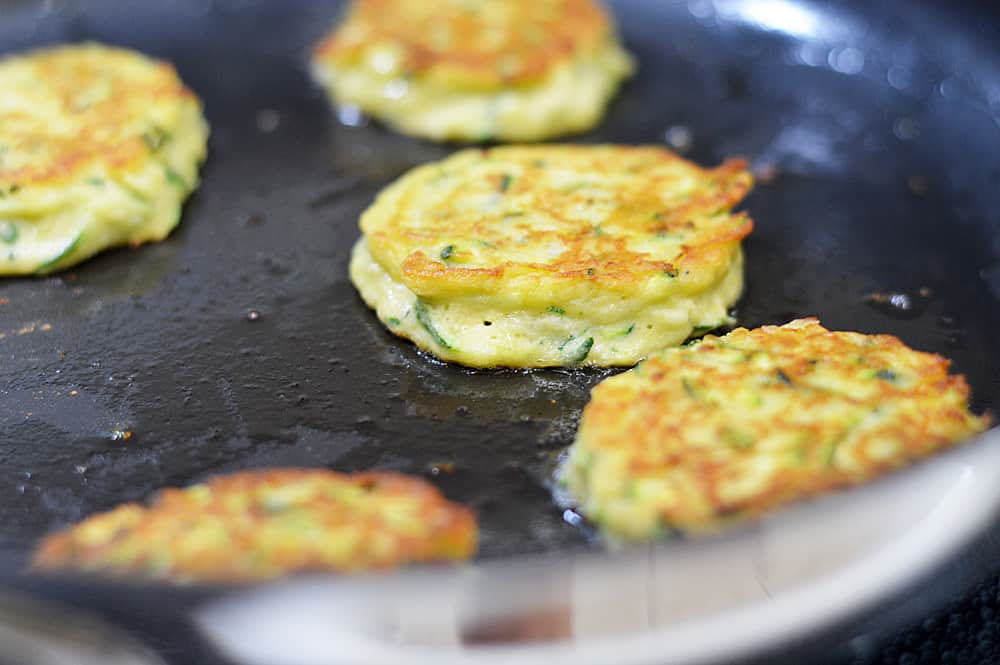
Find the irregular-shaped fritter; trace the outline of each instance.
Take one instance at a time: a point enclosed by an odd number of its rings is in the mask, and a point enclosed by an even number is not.
[[[423,480],[392,473],[341,474],[324,470],[286,469],[241,472],[182,489],[167,489],[158,494],[150,506],[127,504],[89,518],[74,527],[47,537],[36,551],[33,564],[37,570],[71,570],[179,582],[239,582],[273,578],[303,571],[332,571],[346,573],[388,569],[409,563],[467,559],[475,553],[477,537],[475,518],[469,510],[446,501],[437,489]]]
[[[562,475],[585,515],[612,535],[628,539],[653,539],[670,529],[697,530],[712,527],[734,518],[755,515],[791,501],[866,481],[953,444],[988,427],[990,416],[975,416],[967,410],[968,387],[962,375],[948,375],[949,361],[937,355],[914,351],[892,336],[828,331],[812,318],[779,326],[735,330],[722,338],[710,335],[687,346],[654,355],[633,370],[606,380],[594,388]]]
[[[742,290],[743,271],[740,242],[753,228],[749,217],[729,211],[751,187],[753,179],[738,160],[707,171],[658,147],[592,146],[526,146],[463,151],[443,161],[418,167],[384,190],[361,218],[363,236],[353,251],[349,274],[363,297],[393,333],[409,339],[441,359],[478,367],[606,366],[634,364],[653,351],[683,342],[692,334],[732,322],[727,312]]]
[[[632,72],[632,60],[618,42],[611,19],[595,0],[355,0],[344,22],[318,47],[314,55],[314,73],[336,104],[352,104],[406,133],[435,140],[471,140],[530,141],[585,130],[597,123],[620,82]]]
[[[165,238],[180,220],[182,202],[198,184],[198,167],[205,157],[208,129],[197,97],[183,85],[172,66],[127,50],[86,43],[37,51],[0,60],[0,275],[44,274],[68,268],[104,249],[125,244],[135,245]]]

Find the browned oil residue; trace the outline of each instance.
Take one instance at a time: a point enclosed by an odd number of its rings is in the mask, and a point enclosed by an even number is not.
[[[926,297],[915,297],[907,293],[894,291],[895,292],[874,292],[866,294],[863,299],[865,303],[882,313],[893,318],[902,319],[913,319],[919,317],[926,308]]]
[[[122,442],[131,440],[134,436],[134,432],[130,429],[125,427],[118,427],[109,432],[109,437],[112,442]]]
[[[452,474],[456,471],[456,464],[449,462],[436,462],[428,466],[427,473],[432,476],[436,476]]]

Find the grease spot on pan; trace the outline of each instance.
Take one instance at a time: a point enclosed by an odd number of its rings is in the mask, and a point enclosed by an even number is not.
[[[691,150],[693,143],[693,135],[691,131],[688,127],[681,125],[675,125],[667,129],[664,136],[666,142],[673,151],[682,154],[686,154]]]
[[[272,133],[278,129],[281,123],[281,116],[275,109],[266,108],[258,111],[255,116],[255,125],[258,131],[263,134],[268,134]]]
[[[901,291],[875,292],[866,294],[863,299],[865,303],[880,312],[893,318],[902,319],[913,319],[919,317],[926,309],[927,301],[926,297],[916,297]]]
[[[865,54],[857,48],[851,47],[837,48],[830,51],[828,58],[828,63],[833,70],[846,75],[854,75],[859,73],[863,70],[865,63]]]

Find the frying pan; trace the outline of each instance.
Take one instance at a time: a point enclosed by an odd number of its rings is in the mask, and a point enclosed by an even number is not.
[[[59,276],[0,283],[0,460],[2,581],[10,587],[103,611],[139,634],[174,662],[208,662],[216,657],[183,618],[194,612],[203,630],[231,653],[253,662],[252,633],[319,600],[310,592],[331,585],[384,628],[386,607],[437,608],[427,615],[461,617],[461,658],[512,657],[500,646],[527,632],[540,651],[517,651],[519,661],[604,658],[608,662],[694,662],[793,648],[860,648],[847,621],[868,621],[880,606],[885,632],[927,614],[979,576],[947,565],[964,550],[967,561],[986,559],[996,505],[997,433],[872,486],[801,506],[722,535],[609,555],[551,487],[552,466],[570,440],[589,389],[607,373],[580,371],[471,371],[435,362],[386,332],[358,299],[345,273],[358,215],[382,186],[416,164],[443,157],[454,148],[408,139],[347,113],[339,122],[308,77],[308,52],[343,9],[338,1],[176,0],[152,3],[15,0],[0,7],[0,52],[93,38],[169,59],[202,98],[213,131],[201,188],[188,204],[182,226],[164,243],[108,253]],[[815,314],[830,328],[896,334],[913,347],[947,355],[971,383],[975,411],[1000,406],[1000,161],[1000,30],[984,8],[935,3],[775,0],[622,0],[610,4],[641,67],[599,127],[575,141],[668,144],[703,165],[746,154],[760,177],[745,205],[758,225],[747,242],[747,288],[736,312],[747,327]],[[32,544],[45,532],[116,504],[239,468],[319,465],[343,470],[378,468],[425,474],[452,498],[474,507],[483,528],[479,561],[472,568],[350,581],[309,579],[263,590],[175,589],[66,578],[40,579],[20,574]],[[668,571],[690,571],[693,589],[675,579],[664,595],[679,599],[672,609],[705,598],[702,614],[643,617],[600,632],[602,643],[567,641],[566,602],[591,593],[590,607],[628,607],[657,587],[644,576],[662,557]],[[783,633],[742,621],[749,609],[789,625]],[[771,591],[759,578],[763,561],[789,586]],[[815,604],[840,584],[846,599],[827,613]],[[748,558],[757,563],[741,573],[728,564]],[[271,608],[277,613],[247,615],[246,608]]]

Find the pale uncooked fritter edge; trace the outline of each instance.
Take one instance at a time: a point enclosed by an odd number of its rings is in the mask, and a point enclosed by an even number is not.
[[[629,311],[625,318],[596,321],[591,315],[586,321],[575,318],[557,303],[542,311],[498,311],[487,303],[480,306],[473,301],[440,305],[420,299],[409,288],[393,279],[371,256],[366,238],[362,237],[353,248],[349,269],[351,278],[364,300],[391,332],[413,341],[442,359],[476,367],[611,366],[631,366],[654,351],[681,343],[696,331],[715,328],[732,323],[728,310],[741,294],[743,283],[743,256],[738,245],[729,266],[715,285],[693,295],[679,295],[657,303],[649,303],[639,312]]]

